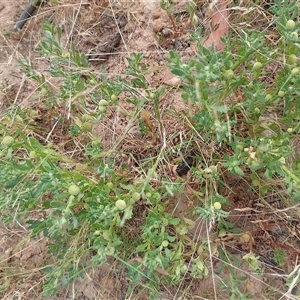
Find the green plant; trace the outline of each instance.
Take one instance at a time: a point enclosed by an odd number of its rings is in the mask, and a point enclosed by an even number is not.
[[[177,52],[171,50],[169,62],[172,72],[181,78],[182,86],[182,99],[187,102],[190,111],[177,120],[185,122],[187,134],[177,145],[169,145],[164,131],[160,101],[165,94],[165,88],[153,89],[149,85],[142,55],[136,54],[127,59],[129,67],[125,75],[110,81],[103,70],[97,76],[90,68],[85,56],[77,53],[72,45],[68,49],[61,45],[61,29],[47,22],[43,28],[43,37],[38,52],[50,59],[49,73],[60,83],[54,90],[45,76],[27,58],[21,61],[22,71],[36,84],[41,107],[55,119],[53,124],[41,123],[37,111],[14,106],[1,115],[0,134],[0,208],[6,225],[13,220],[26,221],[34,237],[43,234],[49,241],[48,250],[55,262],[43,268],[46,278],[43,295],[48,296],[56,294],[60,286],[66,286],[91,268],[101,265],[109,258],[115,258],[131,280],[127,295],[140,287],[147,288],[150,299],[157,299],[162,285],[179,284],[187,276],[200,279],[208,277],[215,257],[222,261],[220,271],[226,264],[230,277],[222,282],[233,299],[249,299],[248,295],[240,287],[246,277],[235,275],[234,265],[242,264],[225,248],[226,237],[235,241],[244,236],[247,253],[242,257],[248,262],[249,272],[264,273],[258,258],[252,251],[250,236],[229,219],[231,212],[226,210],[232,204],[227,196],[222,194],[222,188],[230,190],[223,178],[224,172],[244,178],[250,190],[262,197],[277,190],[270,182],[278,180],[287,197],[286,206],[299,202],[300,176],[299,157],[293,162],[289,162],[293,150],[291,142],[299,132],[299,92],[300,80],[299,49],[297,31],[299,23],[289,21],[296,16],[279,1],[275,1],[280,14],[276,22],[280,36],[275,52],[262,33],[243,31],[242,36],[223,39],[226,47],[223,53],[204,48],[195,34],[198,50],[196,58],[183,62]],[[93,135],[93,129],[118,108],[131,120],[120,137],[108,148],[102,136]],[[132,154],[118,165],[119,146],[126,138],[133,124],[137,125],[144,142],[151,149],[142,160]],[[190,186],[187,180],[169,175],[166,165],[173,159],[174,153],[179,155],[185,168],[196,183]],[[178,195],[183,195],[187,186],[194,197],[190,217],[176,214],[176,204],[171,203]],[[206,237],[191,238],[189,234],[196,226],[197,221],[205,223],[207,227]],[[68,128],[60,130],[65,140],[58,142],[51,138],[53,129],[59,122]],[[278,65],[279,71],[271,84],[267,84],[265,78],[272,63]],[[282,113],[276,120],[269,116],[275,106],[281,106]],[[171,15],[173,1],[164,1],[160,4]],[[284,253],[278,251],[273,255],[280,264],[283,259]],[[163,136],[162,141],[148,139],[149,134]],[[190,16],[195,13],[194,2],[190,2]],[[188,159],[182,149],[192,148]],[[122,100],[132,109],[124,110]],[[137,227],[132,226],[132,221],[140,221]],[[86,99],[91,102],[93,109],[89,109]],[[158,123],[158,134],[154,125],[154,121]],[[33,212],[41,212],[37,218]]]
[[[172,14],[173,14],[174,3],[173,0],[161,0],[160,3],[160,7],[167,12],[169,18],[172,24],[174,32],[175,30],[176,32],[176,28],[177,28]]]
[[[295,1],[288,2],[290,7],[280,2],[276,2],[277,25],[279,34],[282,38],[278,37],[277,51],[273,51],[274,46],[266,41],[263,33],[243,31],[239,39],[228,37],[222,41],[227,46],[223,52],[215,52],[204,47],[195,34],[198,50],[196,58],[182,62],[178,54],[174,51],[170,52],[171,71],[181,79],[182,89],[182,98],[187,102],[194,113],[192,123],[203,139],[209,143],[218,143],[218,153],[211,154],[214,160],[221,158],[223,168],[233,174],[252,178],[252,189],[259,195],[264,195],[277,188],[264,183],[276,179],[282,181],[288,199],[282,199],[289,206],[298,201],[299,197],[299,174],[297,164],[299,157],[295,163],[288,163],[294,152],[291,142],[299,130],[299,106],[298,75],[299,61],[298,32],[299,24],[293,21],[297,10]],[[220,201],[212,200],[216,194],[216,186],[221,187],[222,183],[218,177],[218,170],[205,172],[205,168],[201,171],[197,170],[194,174],[201,182],[205,173],[209,174],[208,178],[215,182],[212,186],[207,185],[204,195],[209,195],[205,201],[205,206],[197,209],[202,218],[208,218],[211,222],[216,219],[218,224],[228,232],[232,232],[235,226],[225,221],[227,214],[221,217],[217,214],[212,215],[206,206],[214,203],[215,210],[221,208]],[[266,85],[265,78],[270,67],[275,64],[279,66],[279,70],[271,85]],[[258,265],[258,258],[250,253],[245,258],[254,271],[263,271]],[[270,114],[277,107],[281,107],[283,113],[275,120]],[[241,123],[245,125],[246,133],[238,130]],[[235,287],[233,294],[238,291]],[[219,155],[223,151],[228,153]]]
[[[37,90],[40,94],[40,104],[46,112],[59,119],[54,123],[63,122],[67,126],[66,137],[76,144],[82,144],[79,155],[71,158],[64,149],[64,144],[51,139],[52,128],[43,128],[50,131],[45,138],[40,138],[40,134],[45,134],[38,128],[38,122],[43,122],[34,110],[25,111],[18,107],[12,108],[2,116],[2,124],[0,130],[2,138],[1,145],[0,207],[6,224],[14,220],[25,220],[32,232],[32,237],[38,236],[42,233],[49,240],[48,252],[54,256],[54,263],[43,268],[46,279],[44,286],[43,297],[56,294],[60,286],[65,287],[88,269],[105,262],[108,257],[113,257],[121,263],[132,279],[132,288],[145,277],[148,281],[146,284],[152,296],[157,295],[161,281],[177,283],[186,270],[185,253],[186,235],[193,222],[172,216],[166,209],[167,198],[179,190],[179,185],[167,179],[154,188],[153,183],[159,163],[165,153],[163,149],[151,160],[143,165],[143,170],[137,178],[133,179],[122,176],[114,163],[116,145],[108,151],[104,151],[100,138],[94,136],[91,129],[105,117],[108,109],[118,105],[118,95],[122,92],[129,92],[128,102],[136,106],[131,118],[137,119],[145,103],[153,102],[155,116],[160,119],[159,99],[164,92],[163,88],[153,91],[148,88],[140,55],[135,55],[129,59],[129,81],[122,79],[111,82],[106,79],[104,74],[99,79],[89,70],[86,58],[76,53],[72,44],[68,50],[60,44],[61,30],[52,24],[45,23],[43,37],[38,52],[50,58],[49,73],[59,81],[58,90],[53,90],[43,74],[39,73],[28,59],[21,60],[22,69],[29,79],[38,84]],[[134,209],[139,201],[145,201],[144,221],[140,228],[142,233],[128,242],[128,221],[133,218]],[[207,276],[208,271],[203,263],[204,255],[194,258],[192,263],[193,277]],[[90,98],[96,108],[91,112],[87,111],[86,97]],[[38,218],[31,218],[31,211],[40,211],[44,213]],[[66,123],[66,116],[59,111],[66,111],[72,118]],[[145,113],[143,121],[151,129]],[[144,89],[147,96],[142,96],[138,89]],[[48,107],[62,109],[50,111]],[[14,125],[5,127],[10,121]],[[46,127],[49,123],[41,123]]]

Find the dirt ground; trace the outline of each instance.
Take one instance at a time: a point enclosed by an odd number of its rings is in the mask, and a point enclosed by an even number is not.
[[[37,87],[21,72],[18,60],[24,57],[30,58],[41,73],[47,73],[47,60],[35,53],[40,37],[40,28],[43,21],[48,19],[58,24],[63,30],[63,43],[68,44],[71,40],[78,51],[91,57],[90,65],[96,70],[102,65],[111,78],[123,72],[128,65],[126,58],[134,52],[144,53],[144,63],[154,70],[147,75],[150,87],[156,88],[163,84],[171,96],[162,103],[164,108],[171,106],[179,113],[186,109],[178,90],[174,89],[177,84],[175,76],[171,74],[167,66],[168,51],[172,49],[178,50],[183,60],[187,60],[194,55],[193,48],[188,44],[189,30],[193,28],[184,14],[177,21],[179,32],[175,39],[171,33],[173,29],[167,14],[159,8],[159,0],[147,1],[117,1],[112,4],[105,0],[80,1],[62,0],[47,3],[39,7],[35,15],[20,32],[12,32],[16,22],[29,0],[4,1],[0,6],[0,93],[0,110],[16,103],[26,107],[36,105],[31,97]],[[292,229],[284,220],[284,212],[282,212],[282,222],[265,222],[259,211],[268,214],[268,208],[259,206],[256,195],[250,190],[247,180],[230,176],[224,173],[223,180],[231,189],[224,188],[222,194],[230,199],[232,205],[226,208],[234,211],[229,220],[252,232],[255,242],[256,254],[260,256],[267,271],[263,278],[248,274],[242,264],[236,274],[247,276],[245,291],[251,294],[254,299],[278,299],[286,292],[286,288],[279,274],[285,274],[293,269],[293,263],[299,255],[294,250],[291,233]],[[9,226],[0,225],[0,299],[40,299],[44,276],[40,269],[45,263],[51,265],[51,257],[47,254],[46,239],[42,237],[34,240],[29,239],[30,232],[21,224],[16,223]],[[59,296],[46,299],[73,299],[84,300],[101,299],[105,300],[124,299],[127,285],[126,279],[118,274],[118,269],[114,261],[90,272],[85,278],[77,280],[74,285],[61,290]],[[228,294],[217,288],[217,296],[214,292],[216,283],[230,274],[214,274],[214,285],[211,277],[202,281],[185,277],[179,287],[167,287],[161,294],[163,299],[174,299],[176,294],[181,299],[228,299]],[[189,217],[188,209],[196,199],[187,191],[181,197],[178,206],[169,208],[175,215]],[[279,268],[272,261],[274,243],[291,254],[290,264]],[[237,245],[229,235],[218,241],[224,244],[239,259],[249,251],[249,246]],[[190,235],[192,239],[206,237],[208,224],[199,220]],[[107,130],[111,125],[96,128],[94,133],[102,135],[108,146],[111,142],[111,132]],[[173,120],[169,119],[170,129],[169,135],[174,136],[174,131],[180,131],[181,124],[172,124]],[[175,11],[184,10],[186,1],[175,1]],[[123,151],[138,151],[128,143],[123,145]],[[121,135],[125,121],[114,131],[116,135]],[[132,299],[147,299],[146,295],[135,295]],[[212,265],[217,269],[220,263],[216,260]],[[254,229],[254,224],[259,224],[259,229]],[[199,10],[199,16],[206,13]],[[293,234],[298,236],[298,228]]]

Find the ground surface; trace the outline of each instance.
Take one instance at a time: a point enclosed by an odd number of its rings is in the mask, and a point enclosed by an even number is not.
[[[145,58],[144,63],[154,71],[147,74],[149,83],[153,88],[164,85],[170,93],[160,104],[168,136],[174,140],[185,125],[167,113],[170,107],[179,114],[187,109],[180,97],[180,92],[173,88],[177,81],[167,67],[168,50],[174,49],[178,51],[183,60],[193,56],[193,49],[188,43],[189,31],[193,26],[188,24],[186,16],[180,15],[177,21],[179,31],[175,38],[171,33],[173,29],[165,12],[159,9],[159,1],[121,1],[112,5],[107,1],[58,1],[59,5],[49,3],[40,8],[35,18],[26,24],[22,32],[12,32],[15,23],[28,1],[7,1],[0,5],[0,83],[3,93],[0,97],[0,108],[3,109],[16,102],[25,107],[37,105],[31,97],[36,88],[19,69],[18,58],[29,57],[40,72],[47,74],[47,60],[35,53],[40,37],[40,25],[46,17],[57,23],[63,30],[63,40],[67,45],[71,39],[77,50],[91,57],[91,67],[96,70],[101,66],[105,67],[110,78],[123,72],[127,65],[126,57],[135,52],[142,52]],[[244,290],[251,294],[254,299],[278,299],[286,292],[286,288],[279,274],[285,274],[291,271],[298,256],[294,235],[298,241],[298,224],[292,226],[286,222],[284,212],[278,214],[274,221],[265,217],[277,204],[276,195],[264,200],[268,203],[263,207],[257,204],[258,195],[250,191],[249,184],[245,178],[234,177],[224,173],[222,178],[229,188],[223,188],[222,194],[230,199],[232,205],[227,208],[233,210],[230,220],[252,234],[254,241],[252,246],[237,242],[236,237],[227,236],[220,240],[239,260],[253,245],[256,254],[260,256],[267,271],[263,278],[252,275],[242,266],[236,270],[237,274],[247,276]],[[52,261],[47,256],[46,240],[42,237],[33,241],[29,239],[29,231],[20,224],[15,224],[10,227],[0,226],[0,262],[2,266],[0,271],[1,299],[39,299],[42,288],[43,276],[39,268],[44,264]],[[119,276],[117,268],[113,262],[89,273],[87,277],[79,280],[72,286],[62,290],[59,296],[51,299],[76,299],[80,300],[105,299],[122,299],[126,290],[126,280]],[[129,153],[137,153],[142,155],[148,148],[133,129],[128,133],[127,138],[123,139],[123,133],[129,121],[120,111],[118,123],[113,112],[106,120],[107,123],[94,129],[94,133],[102,136],[107,149],[117,141],[121,141],[119,145],[125,156]],[[162,293],[163,299],[172,299],[183,291],[182,299],[214,299],[215,295],[211,277],[204,280],[195,280],[187,277],[179,287],[167,287]],[[196,199],[187,191],[176,200],[177,205],[169,208],[175,215],[189,217],[189,208],[195,204]],[[278,267],[272,261],[274,246],[288,251],[290,258],[284,266]],[[199,221],[190,233],[191,239],[206,237],[207,231],[205,222]],[[217,288],[217,299],[227,299],[228,295]],[[219,273],[215,279],[217,283],[220,278],[225,278],[230,275]],[[176,8],[179,12],[186,2],[181,1]],[[124,109],[130,111],[130,105],[124,102]],[[176,168],[176,157],[172,157],[171,161]],[[146,295],[135,295],[136,298],[145,299]],[[217,259],[213,264],[217,270],[219,263]],[[52,127],[46,121],[42,125]],[[175,176],[171,168],[169,176]],[[204,14],[199,9],[199,15]]]

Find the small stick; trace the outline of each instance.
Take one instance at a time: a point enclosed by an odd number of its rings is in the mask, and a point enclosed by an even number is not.
[[[41,0],[31,0],[30,4],[28,4],[22,13],[19,19],[15,25],[13,29],[15,32],[21,29],[23,29],[22,28],[30,17],[32,17],[33,13],[37,7],[41,2]]]

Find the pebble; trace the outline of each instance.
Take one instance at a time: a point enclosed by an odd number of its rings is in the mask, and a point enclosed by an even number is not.
[[[155,9],[152,14],[152,16],[154,20],[160,18],[161,14],[161,10],[159,9]]]
[[[157,19],[153,21],[152,26],[154,32],[157,33],[162,31],[160,30],[162,30],[164,26],[163,22],[159,19]]]
[[[165,26],[162,30],[162,35],[165,36],[169,36],[172,32],[172,30],[170,28],[166,27]]]

